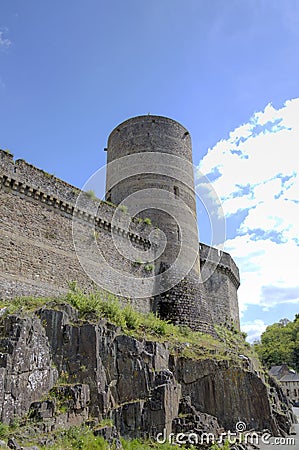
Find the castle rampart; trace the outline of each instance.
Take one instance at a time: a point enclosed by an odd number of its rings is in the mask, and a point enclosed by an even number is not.
[[[12,156],[0,150],[0,193],[1,197],[0,246],[0,298],[35,295],[48,296],[56,296],[68,291],[68,282],[75,281],[84,289],[93,289],[95,285],[86,274],[79,263],[74,247],[72,236],[72,221],[74,216],[82,228],[82,239],[93,239],[96,230],[98,243],[110,265],[118,270],[142,277],[148,276],[141,266],[137,266],[119,254],[114,247],[111,238],[112,218],[116,208],[101,201],[96,218],[91,215],[89,205],[93,200],[85,196],[86,208],[80,209],[76,208],[76,201],[80,190],[21,160],[14,162]],[[124,239],[128,239],[142,250],[146,250],[151,245],[146,236],[152,227],[132,222],[129,232],[116,226],[112,231]],[[151,307],[150,299],[140,299],[136,304],[136,308],[143,311],[149,311]],[[97,254],[88,254],[90,264],[94,265],[95,270],[100,270]]]

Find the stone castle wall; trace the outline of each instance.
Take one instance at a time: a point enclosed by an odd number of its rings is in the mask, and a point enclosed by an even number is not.
[[[115,211],[114,206],[101,202],[95,218],[89,213],[91,200],[86,194],[86,208],[81,204],[81,209],[77,208],[76,201],[80,190],[33,166],[22,160],[14,161],[12,155],[0,150],[0,298],[10,298],[20,296],[58,296],[67,292],[69,282],[77,281],[79,286],[87,291],[94,289],[95,285],[83,269],[76,255],[72,235],[72,220],[76,220],[82,230],[82,239],[87,241],[96,240],[109,265],[120,272],[146,279],[152,274],[144,270],[144,265],[138,265],[119,254],[114,245],[111,232],[113,215]],[[201,244],[201,263],[208,267],[212,275],[205,284],[207,294],[206,299],[213,321],[219,323],[224,316],[234,320],[238,324],[237,288],[239,281],[238,270],[229,254],[223,253],[220,266],[212,273],[213,263],[206,258],[209,247]],[[129,232],[120,228],[114,230],[123,240],[128,240],[141,251],[146,251],[151,246],[148,236],[151,230],[151,226],[136,222],[131,224]],[[147,312],[157,307],[157,299],[149,298],[130,299],[136,310]],[[102,268],[92,247],[88,255],[89,263],[95,271],[101,273]],[[191,325],[201,319],[189,315],[188,323]]]
[[[57,296],[67,292],[69,282],[76,281],[83,290],[91,290],[96,286],[82,268],[75,252],[72,235],[72,221],[74,217],[82,229],[82,239],[90,240],[94,239],[94,232],[96,228],[96,239],[109,265],[122,272],[147,278],[142,266],[138,266],[120,255],[114,247],[111,237],[111,221],[115,208],[101,201],[96,218],[90,216],[88,204],[93,201],[86,196],[86,210],[76,209],[76,201],[80,191],[74,187],[21,160],[14,162],[12,156],[0,150],[0,206],[1,210],[0,225],[0,298],[8,298],[20,296]],[[125,239],[131,239],[140,250],[148,248],[149,242],[145,237],[146,233],[140,225],[132,224],[129,234],[120,229],[116,231]],[[151,310],[151,299],[136,299],[136,308],[145,312]],[[88,253],[89,263],[97,270],[101,270],[97,254]]]
[[[200,250],[201,268],[205,289],[209,304],[213,322],[219,324],[228,324],[232,321],[238,328],[240,327],[239,318],[239,312],[237,290],[240,284],[239,271],[231,256],[227,253],[200,243]]]

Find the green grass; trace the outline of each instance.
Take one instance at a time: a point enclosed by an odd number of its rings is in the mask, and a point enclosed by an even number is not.
[[[55,174],[51,174],[45,171],[43,171],[45,177],[50,179],[55,177]]]
[[[117,447],[111,446],[105,441],[103,437],[95,436],[90,428],[85,426],[75,426],[56,434],[55,444],[41,447],[40,448],[45,450],[49,448],[55,450],[65,450],[69,449],[84,450],[88,449],[93,450],[112,450]]]
[[[252,356],[250,347],[245,341],[243,335],[234,329],[230,330],[223,326],[215,326],[218,335],[217,339],[208,334],[192,331],[188,326],[177,326],[159,318],[154,313],[142,314],[133,309],[131,305],[122,306],[117,298],[113,295],[101,292],[96,292],[86,295],[76,288],[75,290],[69,292],[66,297],[68,302],[77,309],[78,309],[82,318],[86,318],[91,314],[97,319],[103,317],[121,328],[123,332],[136,338],[152,340],[168,343],[171,353],[194,359],[201,359],[213,356],[216,359],[234,359],[237,363],[241,364],[241,360],[237,357],[239,353]]]
[[[0,439],[3,440],[1,439],[5,439],[9,436],[10,430],[10,429],[9,425],[3,424],[5,423],[0,422]]]
[[[68,430],[58,433],[56,431],[56,442],[52,445],[47,445],[47,447],[40,447],[44,450],[48,449],[57,450],[75,449],[80,450],[113,450],[117,448],[115,444],[108,444],[101,436],[95,436],[90,428],[86,426],[74,426]],[[128,440],[121,438],[121,442],[124,450],[150,450],[154,449],[159,450],[166,450],[185,449],[185,446],[180,446],[169,444],[171,443],[159,444],[155,441],[149,440],[145,441],[140,439]],[[195,447],[191,446],[188,450],[195,450]]]
[[[0,300],[0,309],[6,308],[5,314],[13,314],[18,313],[18,314],[34,312],[44,306],[56,303],[57,299],[52,298],[40,297],[20,297],[10,300]]]
[[[111,202],[106,200],[102,200],[101,203],[107,204],[109,206],[113,206],[111,207],[117,208],[117,204],[116,206],[115,204]]]
[[[8,149],[0,149],[2,151],[8,155],[14,156],[12,152]]]
[[[134,219],[134,223],[135,222],[139,224],[143,222],[143,219],[139,217],[134,217],[133,221]]]
[[[85,192],[88,198],[90,198],[92,200],[98,200],[98,199],[94,191],[93,190],[89,190]]]
[[[62,303],[68,303],[78,310],[80,319],[87,321],[95,322],[102,318],[106,318],[110,322],[121,328],[122,332],[138,339],[144,339],[167,343],[172,354],[194,359],[205,359],[209,358],[234,360],[239,366],[243,362],[237,355],[241,353],[255,358],[250,346],[246,343],[242,334],[234,330],[229,330],[222,326],[215,326],[219,338],[206,334],[192,331],[189,327],[174,325],[157,317],[154,313],[143,314],[134,310],[130,303],[123,307],[117,297],[104,291],[95,291],[87,295],[77,288],[77,282],[69,283],[70,289],[66,295],[58,299],[42,298],[17,298],[10,301],[0,302],[0,308],[7,307],[5,314],[22,313],[31,314],[45,306],[56,308]]]
[[[111,323],[119,327],[121,332],[136,338],[150,340],[167,344],[171,353],[178,356],[194,359],[200,359],[229,360],[234,364],[241,366],[244,362],[237,356],[241,353],[251,358],[255,357],[248,344],[244,341],[244,336],[233,327],[229,329],[223,326],[215,326],[218,338],[202,333],[192,331],[188,326],[176,326],[157,317],[154,313],[142,314],[136,311],[129,303],[123,307],[117,297],[106,292],[98,291],[85,295],[77,286],[77,282],[69,284],[70,290],[66,295],[59,298],[18,298],[0,302],[0,308],[7,308],[0,321],[8,314],[20,314],[32,315],[39,311],[42,307],[57,308],[62,304],[69,304],[78,310],[80,320],[95,322],[104,317]],[[102,437],[94,435],[92,429],[85,426],[81,426],[54,433],[55,439],[54,444],[43,448],[58,450],[68,449],[113,450]],[[123,450],[147,450],[154,449],[168,450],[185,447],[179,447],[168,444],[160,444],[150,441],[143,442],[137,439],[128,441],[122,439]],[[22,439],[22,431],[27,427],[23,424],[16,422],[10,426],[0,423],[0,439],[6,439],[10,436],[15,436],[18,441]],[[58,412],[63,412],[67,407],[67,399],[61,398],[59,392],[53,388],[49,396],[56,399]],[[69,384],[69,379],[67,374],[61,372],[59,384]],[[109,420],[105,425],[111,425]]]
[[[118,205],[118,209],[123,212],[126,213],[128,212],[128,207],[124,205],[120,205],[119,207]]]
[[[41,450],[48,450],[46,449],[58,450],[116,450],[115,442],[110,444],[102,437],[95,435],[92,428],[85,425],[79,426],[73,426],[66,430],[57,430],[47,434],[47,439],[52,438],[54,443],[43,446],[39,446],[37,441],[43,437],[42,433],[33,437],[27,436],[27,430],[25,426],[11,427],[0,422],[0,439],[7,439],[14,436],[18,443],[26,447],[30,445],[36,445]],[[128,440],[121,438],[121,442],[124,450],[164,450],[185,449],[185,446],[179,446],[168,443],[158,443],[153,440],[146,440],[138,439]],[[104,426],[112,426],[112,422],[107,420],[100,424],[94,429],[96,430]],[[188,450],[195,450],[195,447],[191,446]]]
[[[100,429],[104,427],[112,427],[114,424],[112,419],[102,419],[94,429]]]
[[[138,258],[138,259],[133,262],[133,266],[138,267],[144,264],[142,260]]]
[[[127,440],[121,439],[121,441],[124,450],[150,450],[154,449],[159,450],[164,450],[185,449],[187,448],[185,445],[181,446],[176,445],[169,443],[164,443],[166,444],[159,443],[152,441],[144,441],[137,439],[131,440]],[[191,450],[196,450],[194,446],[191,445],[188,449]]]
[[[209,450],[229,450],[235,447],[231,447],[228,441],[226,440],[222,446],[218,446],[218,444],[216,444],[216,443],[211,446]]]

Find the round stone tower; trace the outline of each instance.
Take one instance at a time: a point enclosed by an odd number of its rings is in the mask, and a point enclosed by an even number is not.
[[[198,238],[192,157],[192,150],[190,134],[181,124],[169,118],[149,115],[129,119],[117,126],[109,136],[107,151],[106,200],[118,205],[122,202],[128,209],[129,214],[143,219],[145,223],[151,223],[162,232],[163,247],[159,252],[154,262],[156,279],[155,308],[161,317],[180,324],[186,324],[195,329],[210,331],[211,318],[205,303],[204,291],[200,282],[200,262],[198,250]]]

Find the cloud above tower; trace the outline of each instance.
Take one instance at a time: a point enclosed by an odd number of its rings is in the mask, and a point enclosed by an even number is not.
[[[11,45],[12,44],[10,38],[9,40],[6,36],[7,29],[2,29],[4,28],[0,29],[0,49],[4,50],[8,49]]]
[[[213,182],[213,186],[221,200],[228,226],[228,238],[225,243],[225,249],[232,254],[240,269],[241,277],[241,285],[239,292],[240,310],[244,312],[250,305],[258,305],[267,311],[273,307],[287,303],[299,303],[298,261],[299,257],[299,159],[298,155],[299,131],[299,98],[286,101],[282,108],[275,108],[272,104],[268,104],[263,111],[254,113],[247,123],[243,124],[230,132],[228,138],[217,142],[215,146],[210,148],[198,167],[199,172],[206,174]]]

